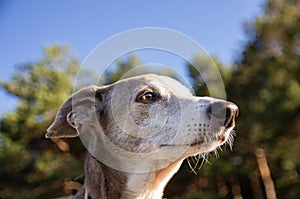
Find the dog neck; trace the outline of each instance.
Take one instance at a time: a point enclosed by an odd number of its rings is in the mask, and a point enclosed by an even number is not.
[[[85,163],[90,166],[85,169],[85,183],[84,188],[85,196],[93,199],[97,198],[110,199],[114,199],[121,198],[125,199],[140,198],[138,199],[144,198],[155,199],[162,198],[164,188],[173,175],[177,172],[183,160],[178,160],[170,164],[164,168],[156,171],[152,171],[147,173],[128,173],[115,170],[103,164],[89,154]]]

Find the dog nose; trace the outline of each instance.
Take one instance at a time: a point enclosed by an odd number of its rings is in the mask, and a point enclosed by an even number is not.
[[[233,125],[236,117],[238,116],[239,112],[238,106],[233,103],[229,102],[225,102],[221,101],[222,102],[216,102],[212,104],[208,107],[208,114],[223,123],[224,127],[229,127]]]

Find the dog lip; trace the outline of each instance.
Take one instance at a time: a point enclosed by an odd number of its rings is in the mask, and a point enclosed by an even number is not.
[[[196,146],[203,144],[204,140],[203,142],[203,139],[199,139],[194,141],[190,144],[191,147]]]
[[[204,140],[202,139],[196,139],[198,140],[194,140],[192,143],[184,144],[160,144],[160,147],[179,146],[192,147],[200,145],[204,143]]]
[[[163,147],[168,147],[181,146],[189,146],[185,144],[161,144],[158,146]]]
[[[219,138],[219,142],[222,143],[223,143],[228,139],[224,136],[226,135],[221,135]]]

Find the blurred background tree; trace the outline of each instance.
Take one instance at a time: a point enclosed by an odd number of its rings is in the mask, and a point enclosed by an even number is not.
[[[142,64],[142,62],[135,54],[131,53],[125,58],[127,59],[118,59],[116,62],[116,66],[114,67],[109,67],[106,71],[105,69],[104,74],[99,80],[101,84],[105,85],[113,83],[119,80],[120,79],[134,67]]]
[[[300,140],[300,11],[300,1],[269,0],[264,7],[265,14],[254,21],[246,24],[245,30],[248,34],[249,41],[245,46],[242,55],[234,68],[228,91],[230,98],[234,100],[240,105],[241,115],[237,128],[239,133],[236,149],[240,154],[245,164],[241,165],[243,170],[248,170],[249,183],[244,185],[251,187],[258,187],[256,182],[258,178],[264,186],[259,189],[253,188],[253,198],[258,191],[266,192],[271,191],[266,188],[267,184],[265,177],[260,175],[255,162],[259,163],[259,155],[264,149],[275,186],[278,198],[298,198],[300,194],[300,181],[299,173],[300,171],[300,145],[298,144]]]
[[[4,82],[0,82],[0,86],[9,94],[17,98],[19,103],[15,111],[4,115],[1,119],[0,128],[0,198],[51,198],[73,193],[80,188],[83,178],[83,164],[86,151],[79,138],[69,139],[55,139],[49,140],[44,137],[46,130],[53,121],[58,109],[62,104],[74,91],[73,84],[74,79],[78,85],[85,85],[86,78],[93,78],[96,82],[95,75],[90,71],[82,71],[80,77],[76,76],[80,65],[76,57],[72,54],[68,46],[64,45],[54,45],[43,49],[43,58],[33,63],[27,63],[19,65],[11,80]],[[132,54],[125,60],[117,60],[115,70],[106,71],[105,76],[99,80],[107,84],[117,81],[120,77],[134,66],[141,64],[136,56]]]
[[[248,38],[247,42],[242,46],[242,52],[240,56],[232,66],[224,66],[216,57],[212,58],[218,67],[223,78],[229,100],[237,103],[241,109],[237,124],[237,135],[233,151],[227,149],[221,152],[220,157],[212,155],[207,158],[210,163],[205,163],[200,170],[196,167],[197,175],[192,174],[190,167],[185,163],[168,185],[165,194],[166,198],[203,199],[229,198],[240,199],[269,199],[273,198],[294,199],[300,197],[300,144],[300,68],[300,0],[268,0],[264,5],[264,14],[254,21],[246,22],[244,28]],[[1,118],[0,151],[0,198],[48,198],[70,194],[72,189],[77,189],[81,184],[71,180],[83,174],[83,163],[85,151],[79,139],[58,139],[48,140],[44,139],[44,132],[52,121],[58,108],[73,90],[72,81],[79,67],[78,60],[73,56],[68,47],[55,45],[44,49],[44,57],[36,62],[21,65],[10,81],[1,83],[2,88],[19,99],[19,103],[15,111],[7,114]],[[103,79],[98,80],[106,84],[116,81],[134,66],[138,65],[142,62],[134,55],[130,55],[127,60],[118,60],[114,69],[106,72]],[[187,65],[187,70],[197,95],[208,95],[204,79],[193,69],[192,65]],[[197,57],[194,64],[202,62],[201,57]]]
[[[299,175],[300,169],[300,147],[299,143],[300,139],[300,32],[300,1],[268,0],[264,6],[264,15],[251,22],[245,23],[245,31],[249,40],[244,44],[242,54],[231,68],[229,76],[223,73],[228,71],[226,67],[220,70],[224,78],[228,99],[237,103],[240,108],[240,115],[236,129],[238,134],[232,153],[223,152],[217,160],[213,157],[209,158],[211,165],[203,167],[199,173],[182,191],[188,193],[182,195],[178,194],[177,198],[255,198],[259,199],[268,198],[298,198],[300,194],[300,179]],[[196,85],[203,85],[198,88],[199,93],[207,92],[202,80],[189,66],[189,72]],[[181,180],[187,182],[186,175]]]
[[[71,145],[62,140],[53,140],[56,144],[44,138],[44,133],[51,122],[52,122],[58,108],[72,92],[72,79],[79,67],[78,60],[70,52],[68,46],[63,46],[56,45],[44,48],[44,57],[36,62],[24,64],[20,65],[10,81],[1,83],[2,88],[19,100],[15,111],[7,114],[1,118],[0,151],[0,198],[49,198],[56,195],[56,193],[63,192],[63,182],[66,172],[71,176],[79,175],[82,171],[82,162],[77,158],[81,155],[74,156],[70,155],[70,147],[76,147],[76,143]]]

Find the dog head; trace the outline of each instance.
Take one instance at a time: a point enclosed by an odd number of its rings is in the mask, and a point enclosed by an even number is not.
[[[125,79],[104,87],[91,86],[83,88],[75,93],[61,106],[53,123],[48,129],[46,135],[47,138],[58,137],[75,137],[79,135],[91,154],[101,160],[112,162],[111,166],[117,164],[123,164],[122,160],[134,162],[140,162],[141,158],[146,161],[165,161],[170,162],[190,156],[211,151],[223,144],[228,140],[235,125],[235,120],[238,113],[238,107],[233,103],[226,101],[209,97],[199,97],[193,96],[189,90],[183,85],[174,79],[168,77],[149,74]]]

